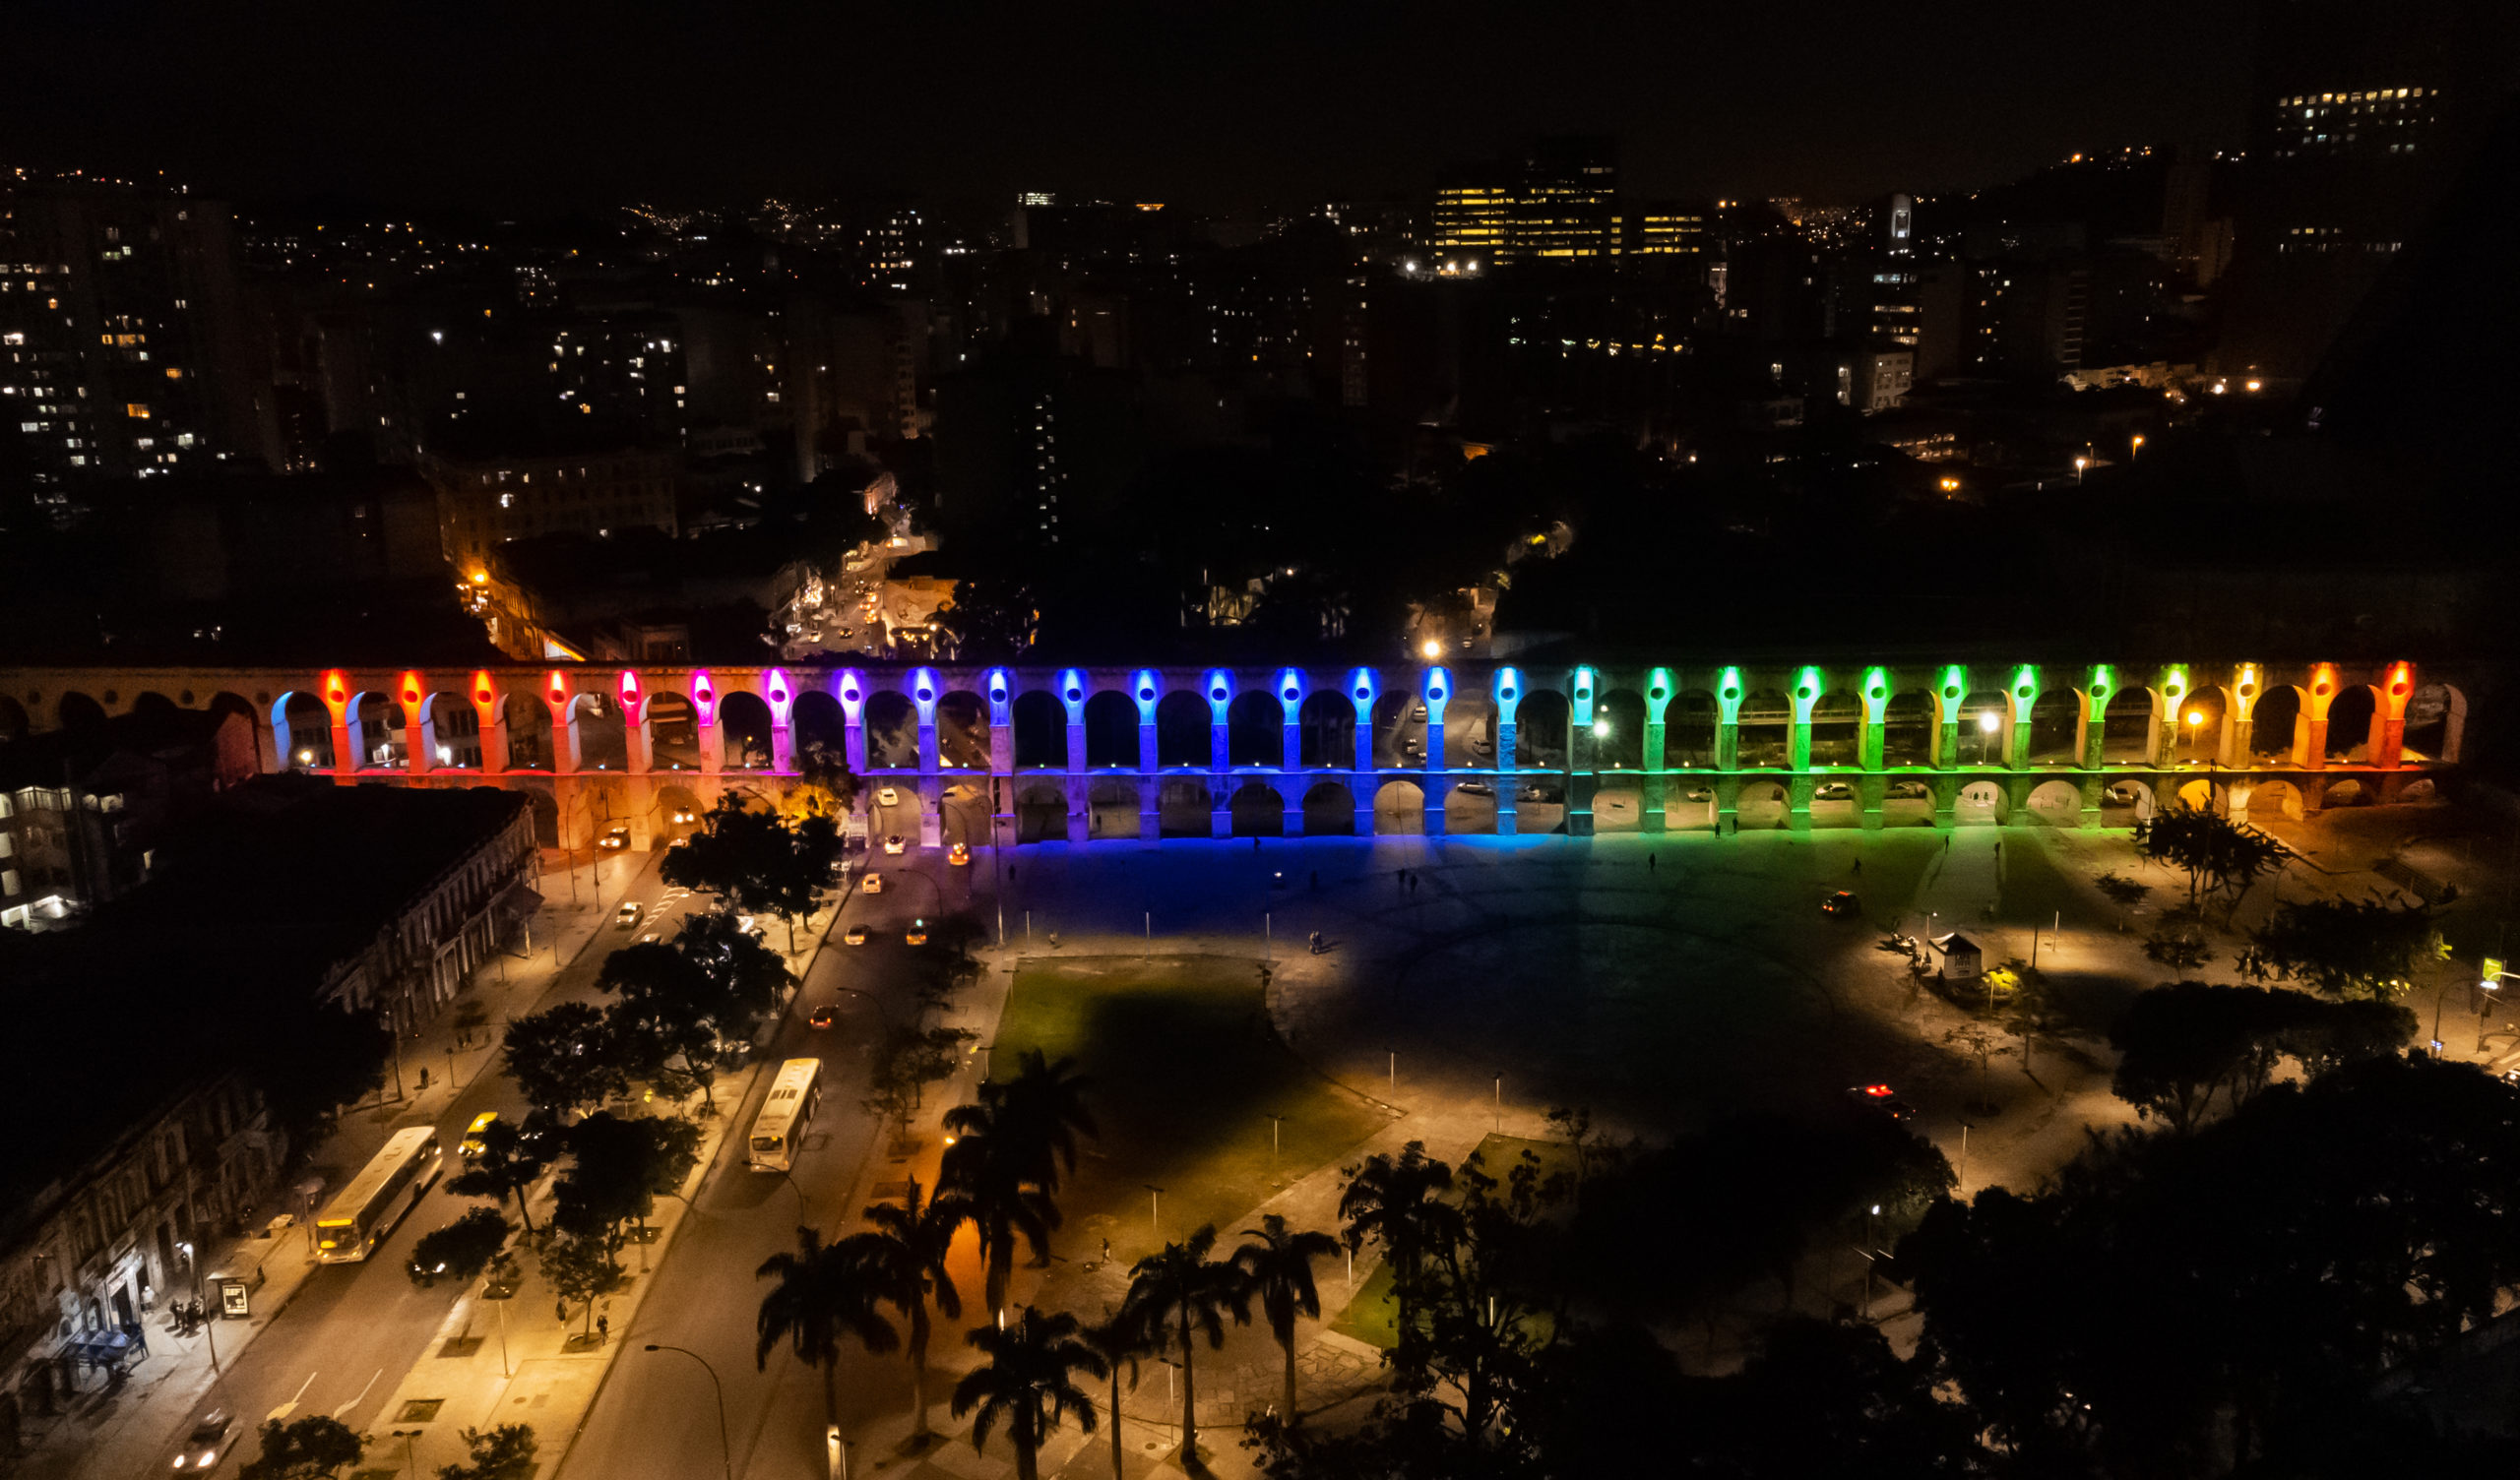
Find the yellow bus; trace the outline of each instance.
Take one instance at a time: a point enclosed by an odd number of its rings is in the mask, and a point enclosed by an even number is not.
[[[433,1127],[413,1127],[395,1133],[373,1159],[327,1205],[316,1221],[317,1257],[324,1263],[351,1263],[365,1260],[436,1181],[443,1167],[439,1135]]]
[[[748,1142],[747,1163],[755,1171],[790,1172],[818,1100],[819,1058],[801,1058],[784,1061],[754,1123]]]

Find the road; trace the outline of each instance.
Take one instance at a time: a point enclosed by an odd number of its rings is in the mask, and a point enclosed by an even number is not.
[[[881,894],[852,894],[832,929],[863,924],[871,937],[865,946],[825,949],[772,1041],[772,1057],[819,1056],[824,1065],[820,1112],[792,1175],[785,1178],[743,1169],[739,1137],[728,1136],[666,1261],[661,1266],[565,1467],[565,1477],[716,1474],[721,1463],[708,1376],[682,1355],[641,1349],[651,1342],[686,1348],[706,1360],[723,1384],[732,1462],[738,1474],[820,1474],[822,1394],[817,1377],[781,1351],[756,1370],[754,1326],[759,1295],[752,1271],[771,1254],[794,1247],[799,1217],[834,1237],[855,1228],[861,1183],[877,1149],[878,1130],[863,1111],[871,1043],[887,1019],[908,1010],[911,956],[902,934],[912,921],[987,899],[988,880],[916,846],[915,798],[905,799],[874,824],[911,838],[909,853],[869,860],[888,882]],[[808,1013],[827,1004],[839,1012],[835,1027],[818,1031],[804,1026]],[[734,1122],[747,1125],[768,1082],[765,1077]],[[954,1097],[964,1086],[951,1082],[930,1092]]]
[[[229,1365],[201,1408],[225,1407],[247,1432],[270,1416],[286,1420],[326,1413],[364,1432],[385,1433],[391,1418],[376,1409],[419,1357],[463,1287],[449,1282],[424,1291],[413,1285],[404,1270],[412,1242],[477,1204],[447,1193],[443,1181],[423,1198],[368,1262],[316,1268],[284,1313]],[[695,905],[686,892],[665,888],[658,877],[651,854],[618,896],[641,901],[650,922],[635,931],[602,926],[593,945],[559,974],[536,1003],[517,1009],[532,1012],[567,1000],[595,1000],[594,980],[610,953],[656,929],[668,933]],[[487,1057],[476,1052],[461,1061],[474,1079],[433,1116],[454,1166],[453,1148],[472,1119],[485,1109],[521,1118],[527,1107],[506,1078],[474,1068]],[[198,1417],[198,1412],[168,1434],[160,1464],[170,1464],[176,1443]],[[303,1245],[293,1238],[279,1242],[272,1259],[302,1258]],[[358,1169],[349,1165],[328,1167],[328,1182],[336,1189]],[[414,1117],[356,1140],[371,1145],[390,1130],[424,1122]]]

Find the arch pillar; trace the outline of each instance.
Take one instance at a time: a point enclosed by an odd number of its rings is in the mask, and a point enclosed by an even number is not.
[[[1067,839],[1071,845],[1081,845],[1090,840],[1092,835],[1091,782],[1081,771],[1081,768],[1073,769],[1064,783],[1067,812]],[[1072,754],[1082,757],[1083,750],[1082,723],[1073,723],[1070,728],[1074,733],[1071,742]]]
[[[1856,779],[1855,786],[1858,797],[1860,829],[1869,832],[1879,832],[1883,827],[1883,809],[1889,780],[1883,775],[1868,773]]]
[[[1527,685],[1517,668],[1501,667],[1491,675],[1491,701],[1494,707],[1495,751],[1493,768],[1498,774],[1497,796],[1499,835],[1509,835],[1514,793],[1507,779],[1518,772],[1516,714]]]
[[[1368,837],[1377,835],[1376,790],[1379,783],[1379,774],[1372,770],[1360,770],[1349,772],[1347,777],[1354,813],[1353,825],[1354,835]]]
[[[1956,806],[1959,793],[1966,779],[1956,776],[1934,776],[1924,782],[1930,788],[1933,805],[1933,827],[1939,832],[1947,832],[1956,830]]]
[[[1222,670],[1210,670],[1202,679],[1203,697],[1211,709],[1209,771],[1222,777],[1230,771],[1228,713],[1234,693],[1230,676]],[[1224,807],[1229,819],[1229,796]],[[1231,836],[1229,830],[1219,835]],[[1212,806],[1218,799],[1212,794]]]
[[[1430,837],[1447,836],[1446,805],[1453,782],[1448,774],[1430,773],[1419,778],[1423,799],[1421,819],[1423,834]]]
[[[1716,832],[1719,836],[1738,834],[1737,811],[1743,779],[1739,774],[1723,774],[1715,778],[1713,784]]]
[[[1510,774],[1500,774],[1494,782],[1495,824],[1497,836],[1518,836],[1518,800],[1519,782]],[[1500,750],[1504,742],[1500,739]]]
[[[1142,777],[1154,778],[1160,771],[1159,732],[1157,726],[1157,710],[1162,695],[1162,686],[1152,670],[1141,670],[1131,679],[1132,691],[1130,697],[1137,708],[1139,718],[1139,771]],[[1146,805],[1142,786],[1141,807],[1143,812]]]
[[[1811,830],[1810,809],[1819,778],[1807,773],[1797,772],[1784,779],[1787,796],[1787,829],[1794,832],[1807,832]]]
[[[2035,668],[2025,665],[2017,671],[2006,692],[2003,743],[2004,766],[2009,770],[2019,771],[2028,768],[2032,735],[2031,714],[2042,689],[2040,676]]]
[[[2386,771],[2403,768],[2405,713],[2414,690],[2414,669],[2411,663],[2400,661],[2390,665],[2382,676],[2374,711],[2369,754],[2372,765]],[[2394,800],[2394,793],[2384,788],[2384,800]]]
[[[1668,707],[1676,692],[1676,682],[1667,668],[1656,667],[1647,676],[1645,696],[1646,717],[1640,761],[1640,769],[1659,777],[1665,767]],[[1647,831],[1664,831],[1661,821],[1663,789],[1649,785],[1643,805],[1647,817],[1639,824]]]
[[[1715,729],[1715,767],[1721,772],[1736,772],[1738,769],[1738,712],[1745,692],[1738,668],[1728,667],[1722,672],[1717,693],[1717,721]],[[1730,817],[1734,801],[1726,801],[1726,817]],[[1719,833],[1724,830],[1724,823],[1719,819]],[[1732,797],[1737,801],[1737,785]]]
[[[1645,772],[1641,778],[1640,812],[1640,832],[1659,834],[1668,831],[1666,810],[1670,778],[1659,771]],[[1658,724],[1649,726],[1650,729],[1660,729]]]
[[[933,849],[942,846],[942,777],[932,772],[917,778],[917,794],[920,800],[919,842],[922,848]]]
[[[2113,675],[2109,665],[2095,665],[2077,691],[2078,725],[2076,755],[2082,769],[2095,771],[2103,770],[2106,762],[2106,717],[2108,703],[2117,690]]]
[[[1791,711],[1788,769],[1796,772],[1809,771],[1811,764],[1811,717],[1823,681],[1817,669],[1806,667],[1797,674],[1790,696]],[[1795,810],[1801,818],[1800,828],[1807,829],[1808,797],[1802,796]]]
[[[577,773],[582,767],[582,755],[572,708],[573,695],[567,676],[558,670],[552,670],[546,677],[542,698],[550,714],[551,771],[556,775]],[[567,836],[565,808],[561,835]],[[555,798],[562,794],[560,788],[554,787]]]
[[[2193,686],[2184,667],[2174,665],[2164,670],[2154,689],[2156,697],[2153,742],[2148,764],[2164,767],[2174,765],[2178,760],[2178,739],[2179,717],[2182,707],[2192,694]]]
[[[2306,685],[2297,727],[2297,760],[2305,770],[2318,771],[2326,770],[2329,711],[2340,691],[2340,680],[2333,663],[2320,663],[2313,666]],[[2305,809],[2310,804],[2305,790]]]
[[[1015,691],[1013,676],[1003,668],[989,670],[982,689],[990,724],[989,753],[991,815],[990,847],[1010,843],[1017,837],[1015,810],[1016,799],[1012,707]]]
[[[772,717],[770,770],[775,773],[794,773],[792,714],[796,687],[785,669],[771,668],[762,673],[757,681]]]
[[[1598,784],[1598,748],[1593,730],[1599,680],[1594,668],[1579,665],[1572,676],[1567,777],[1565,791],[1565,827],[1568,836],[1590,836],[1595,835],[1594,802]]]
[[[719,694],[710,671],[701,668],[691,673],[689,700],[692,709],[697,770],[706,776],[721,776],[724,772],[724,735],[719,723]],[[852,771],[863,774],[863,738],[856,706],[864,699],[862,682],[852,686],[858,698],[854,703],[844,693],[843,700],[850,726]]]
[[[1289,838],[1301,838],[1304,834],[1303,793],[1309,780],[1299,770],[1291,769],[1282,772],[1273,784],[1279,792],[1282,810],[1282,836]]]
[[[1061,673],[1057,681],[1057,696],[1063,707],[1066,722],[1065,750],[1067,770],[1072,776],[1086,771],[1088,755],[1083,713],[1088,690],[1084,676],[1079,670],[1069,669]],[[1076,829],[1071,825],[1072,840],[1083,840],[1075,835]]]
[[[1884,769],[1886,750],[1886,730],[1884,719],[1890,689],[1887,673],[1876,666],[1865,673],[1858,689],[1860,711],[1858,739],[1858,764],[1866,773],[1877,772]],[[1878,827],[1879,792],[1876,788],[1868,805],[1874,819],[1867,826]]]
[[[2222,766],[2246,770],[2253,759],[2254,709],[2263,692],[2262,666],[2252,662],[2237,664],[2229,693],[2218,758]]]
[[[1379,685],[1378,676],[1373,669],[1360,667],[1352,671],[1348,683],[1348,696],[1354,708],[1355,718],[1353,731],[1354,774],[1371,777],[1376,773],[1373,752],[1372,720],[1371,711]],[[1372,800],[1352,788],[1352,793],[1363,797],[1357,803],[1360,818],[1371,819]],[[1372,830],[1369,821],[1358,829],[1361,835],[1371,835]]]
[[[1419,697],[1428,713],[1424,760],[1421,769],[1428,771],[1439,772],[1449,770],[1444,749],[1444,712],[1454,687],[1448,671],[1440,667],[1426,669],[1419,684]]]
[[[932,780],[941,773],[936,716],[943,690],[941,683],[931,668],[921,667],[914,670],[905,680],[905,693],[914,705],[917,725],[918,766],[923,779]]]
[[[481,772],[485,775],[504,774],[508,769],[508,747],[505,726],[499,720],[499,697],[487,671],[475,671],[472,681],[471,701],[478,718],[478,734],[481,751]]]
[[[398,689],[404,714],[403,737],[406,750],[406,769],[411,775],[425,775],[436,769],[432,735],[423,713],[423,708],[428,697],[428,687],[416,672],[407,672],[401,676]]]
[[[1305,695],[1302,674],[1293,669],[1282,670],[1278,678],[1278,696],[1282,705],[1281,772],[1288,777],[1300,777],[1302,773],[1300,710]],[[1289,802],[1286,809],[1292,818],[1300,818],[1302,803],[1299,795]],[[1288,836],[1301,836],[1300,826],[1286,829]]]

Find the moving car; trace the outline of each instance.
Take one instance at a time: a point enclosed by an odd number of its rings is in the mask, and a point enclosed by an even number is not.
[[[2107,787],[2104,796],[2108,802],[2117,805],[2134,805],[2139,799],[2139,793],[2133,785],[2121,782],[2112,784]]]
[[[696,822],[696,815],[691,808],[678,807],[670,814],[671,822],[677,825],[689,825]]]
[[[1846,1092],[1848,1103],[1858,1110],[1884,1114],[1894,1121],[1904,1123],[1914,1118],[1914,1108],[1898,1098],[1889,1084],[1875,1083],[1850,1087]]]
[[[893,834],[885,837],[883,841],[883,851],[890,855],[899,855],[904,853],[906,845],[905,838],[899,834]]]
[[[173,1471],[195,1474],[205,1473],[217,1465],[231,1445],[233,1421],[224,1410],[214,1409],[204,1415],[189,1434],[173,1459]]]
[[[809,1027],[816,1029],[829,1029],[835,1025],[837,1018],[836,1007],[825,1005],[813,1010],[807,1018]]]
[[[889,785],[880,788],[876,794],[876,800],[879,805],[889,807],[898,805],[900,799],[897,789]]]
[[[863,876],[861,887],[863,894],[876,894],[883,892],[883,876],[878,873],[870,872]]]
[[[1828,896],[1820,903],[1824,913],[1836,917],[1856,917],[1861,915],[1861,902],[1858,896],[1848,891],[1838,891]]]
[[[1855,795],[1853,787],[1849,783],[1833,781],[1822,783],[1815,788],[1814,801],[1828,801],[1851,800]]]
[[[636,900],[626,900],[621,903],[614,918],[616,927],[625,931],[637,928],[643,916],[643,906]]]
[[[956,843],[949,850],[947,861],[950,866],[968,866],[971,860],[970,852],[966,844]]]
[[[858,924],[848,928],[843,937],[845,944],[851,946],[863,946],[868,938],[868,931],[864,925]]]
[[[626,848],[629,841],[629,831],[627,825],[616,825],[598,839],[597,846],[602,849],[616,851]]]
[[[926,945],[928,938],[922,920],[914,922],[914,927],[905,935],[906,945],[914,947]]]
[[[1487,781],[1472,780],[1460,783],[1454,788],[1457,793],[1478,796],[1494,796],[1494,786]]]
[[[473,1119],[459,1143],[459,1151],[462,1156],[472,1157],[482,1154],[485,1147],[484,1140],[487,1129],[501,1119],[496,1111],[483,1111]]]
[[[1564,794],[1561,786],[1533,783],[1522,788],[1521,797],[1523,801],[1539,804],[1563,804]]]

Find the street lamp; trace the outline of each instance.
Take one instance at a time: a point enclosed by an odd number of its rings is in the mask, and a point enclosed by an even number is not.
[[[2084,478],[2084,473],[2091,460],[2087,457],[2078,456],[2073,460],[2076,472],[2076,481],[2078,486],[2082,485]]]
[[[2139,455],[2146,441],[2145,435],[2139,433],[2133,435],[2130,440],[2130,459]]]
[[[1995,741],[1995,736],[2001,725],[2001,718],[1996,711],[1990,709],[1982,711],[1979,717],[1979,727],[1982,733],[1982,764],[1991,764],[1991,749]]]
[[[1443,650],[1442,642],[1432,639],[1427,639],[1420,647],[1421,655],[1430,660],[1440,656]]]
[[[712,1365],[697,1353],[682,1347],[649,1342],[644,1348],[647,1352],[673,1351],[690,1357],[701,1365],[710,1377],[716,1395],[722,1453],[722,1466],[725,1480],[731,1480],[731,1462],[726,1431],[722,1384]]]

